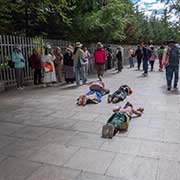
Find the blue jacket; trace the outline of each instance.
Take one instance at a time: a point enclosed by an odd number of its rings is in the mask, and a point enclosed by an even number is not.
[[[15,68],[24,68],[25,66],[25,60],[21,52],[14,51],[12,54],[12,60],[15,64]]]

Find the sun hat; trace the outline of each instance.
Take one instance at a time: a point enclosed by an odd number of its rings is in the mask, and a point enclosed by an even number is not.
[[[98,49],[103,48],[103,44],[100,42],[98,42],[96,46]]]
[[[75,45],[75,47],[82,47],[82,44],[80,42],[76,42]]]
[[[66,49],[72,52],[73,52],[73,46],[69,45],[70,46],[66,47]]]
[[[47,45],[46,48],[51,49],[52,48],[51,45]]]

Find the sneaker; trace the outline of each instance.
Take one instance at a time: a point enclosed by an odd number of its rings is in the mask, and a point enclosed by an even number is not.
[[[85,95],[83,97],[82,95],[82,100],[81,105],[84,106],[86,105],[87,101],[87,99]]]
[[[107,124],[103,126],[102,131],[102,138],[107,138],[108,130],[108,125]]]
[[[107,134],[108,138],[112,139],[112,138],[114,134],[114,126],[111,124],[106,125],[108,126],[108,128],[107,126],[108,130]]]
[[[47,84],[43,84],[43,87],[46,88],[47,86]]]
[[[112,102],[112,95],[108,95],[108,97],[107,102],[110,103]]]
[[[22,88],[20,87],[18,87],[17,90],[22,90]]]
[[[175,91],[179,90],[178,89],[177,86],[174,86],[173,89]]]
[[[143,73],[143,76],[147,77],[145,76],[149,75],[147,73]]]

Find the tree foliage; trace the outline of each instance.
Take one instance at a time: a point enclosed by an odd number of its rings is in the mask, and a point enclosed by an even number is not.
[[[95,42],[99,41],[111,43],[110,42],[136,43],[142,41],[147,41],[151,40],[158,44],[172,38],[179,41],[179,24],[173,24],[168,23],[168,17],[166,11],[161,21],[154,16],[148,19],[141,13],[133,7],[131,1],[127,0],[106,0],[105,4],[100,0],[27,0],[0,0],[0,5],[1,9],[0,14],[0,34],[11,34],[33,36],[45,36],[49,38],[54,38],[72,40],[76,41],[77,40],[87,42]],[[174,1],[177,10],[179,7],[178,1]]]

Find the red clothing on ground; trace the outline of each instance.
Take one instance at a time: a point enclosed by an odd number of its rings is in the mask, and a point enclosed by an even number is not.
[[[104,64],[107,56],[105,51],[102,49],[97,49],[94,54],[95,62],[95,64]]]

